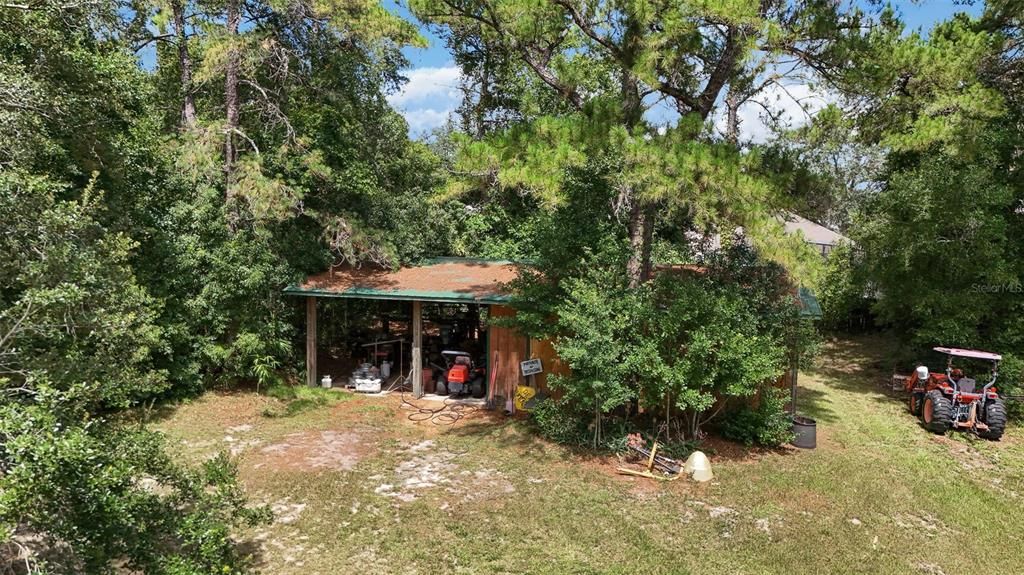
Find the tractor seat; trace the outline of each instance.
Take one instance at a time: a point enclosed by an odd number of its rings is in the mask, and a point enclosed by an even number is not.
[[[960,392],[967,393],[973,393],[976,387],[976,380],[971,378],[965,377],[961,377],[957,382],[957,387]]]

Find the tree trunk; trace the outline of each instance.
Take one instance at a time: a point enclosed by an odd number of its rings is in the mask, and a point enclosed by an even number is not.
[[[725,101],[727,114],[726,121],[726,140],[734,146],[738,144],[739,138],[739,123],[738,110],[741,104],[739,96],[731,88],[726,96]]]
[[[630,243],[630,255],[627,264],[627,273],[629,280],[629,287],[634,288],[638,287],[650,278],[651,262],[651,246],[653,234],[653,206],[648,204],[637,198],[633,198],[630,210],[630,215],[628,228]]]
[[[486,134],[486,113],[487,108],[490,104],[489,83],[490,79],[491,63],[490,52],[485,52],[480,78],[480,93],[476,113],[476,123],[475,132],[477,138],[483,138]]]
[[[627,272],[630,288],[637,288],[650,277],[650,260],[654,213],[651,204],[639,195],[633,187],[627,187],[622,190],[622,200],[629,205],[630,211],[628,226],[630,245],[630,255],[627,264]],[[631,135],[636,136],[635,129],[642,121],[643,105],[639,90],[639,81],[632,71],[642,33],[640,23],[630,14],[625,27],[622,44],[622,66],[620,78],[620,85],[622,101],[622,122]]]
[[[176,40],[178,49],[181,89],[183,98],[180,122],[183,129],[190,129],[196,125],[196,115],[193,92],[192,77],[192,63],[188,48],[188,42],[185,27],[185,10],[182,0],[172,0],[170,6],[174,22]]]
[[[236,43],[241,16],[240,7],[240,0],[227,0],[226,29],[230,44],[227,61],[225,84],[225,100],[226,114],[224,171],[229,181],[232,173],[237,154],[234,139],[238,128],[239,114],[238,88],[239,78],[240,56]],[[229,182],[227,195],[227,199],[231,201],[233,193]]]

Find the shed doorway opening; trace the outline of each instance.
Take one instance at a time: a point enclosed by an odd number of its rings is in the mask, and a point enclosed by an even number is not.
[[[359,391],[382,392],[401,391],[415,393],[414,381],[414,308],[419,307],[420,321],[420,394],[428,399],[446,397],[483,399],[487,392],[488,306],[484,304],[395,301],[391,300],[339,298],[316,298],[316,355],[314,384],[323,385],[324,376],[329,377],[332,386],[356,390],[359,383],[380,381],[379,389],[363,388]]]

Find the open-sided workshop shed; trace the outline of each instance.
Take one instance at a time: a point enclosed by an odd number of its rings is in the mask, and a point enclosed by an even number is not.
[[[317,358],[317,337],[318,301],[324,298],[344,298],[411,302],[411,379],[414,397],[423,396],[423,304],[463,304],[486,306],[489,317],[509,316],[515,312],[508,305],[511,296],[505,285],[517,277],[517,266],[508,261],[456,258],[437,258],[418,265],[394,270],[368,266],[359,268],[343,267],[311,276],[303,283],[287,288],[284,293],[306,298],[306,360],[307,384],[316,385],[318,379]],[[546,373],[561,368],[550,343],[531,341],[508,328],[488,325],[486,336],[486,352],[488,395],[511,398],[518,386],[528,382],[520,373],[520,362],[532,358],[540,358],[545,372],[534,377],[533,385],[542,389],[546,387]]]

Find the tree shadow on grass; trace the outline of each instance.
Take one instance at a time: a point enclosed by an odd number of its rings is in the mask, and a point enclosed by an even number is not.
[[[515,450],[521,456],[539,463],[549,462],[560,457],[551,449],[564,449],[575,456],[588,456],[593,457],[604,456],[608,454],[599,452],[555,444],[541,438],[525,419],[504,417],[497,413],[490,413],[484,417],[476,417],[470,421],[457,423],[446,433],[457,438],[455,443],[471,451],[475,447],[484,442],[493,447],[504,450],[509,449]]]
[[[838,416],[832,408],[830,399],[826,393],[819,390],[798,387],[797,393],[796,410],[798,415],[809,417],[817,421],[826,422],[835,422],[839,420]]]
[[[474,445],[486,441],[490,447],[500,450],[514,450],[518,456],[540,465],[549,465],[557,463],[584,464],[614,474],[614,469],[623,464],[623,455],[604,449],[596,449],[587,446],[556,443],[540,436],[537,430],[521,415],[512,418],[503,416],[496,412],[487,419],[480,419],[453,427],[450,433],[468,441],[465,448],[471,451]]]
[[[235,551],[241,559],[243,572],[258,572],[259,569],[266,569],[268,565],[261,542],[253,537],[249,537],[245,539],[237,542],[234,547]]]
[[[489,419],[478,419],[468,423],[460,423],[451,429],[450,433],[459,438],[457,442],[465,440],[464,449],[471,452],[479,442],[487,442],[490,448],[515,450],[519,456],[543,465],[559,461],[589,464],[610,473],[622,465],[637,462],[628,454],[576,445],[558,444],[541,437],[527,420],[506,418],[494,413]],[[754,461],[771,454],[787,456],[794,453],[793,449],[783,446],[773,448],[755,445],[747,445],[722,437],[720,433],[713,432],[694,446],[719,460],[738,461]],[[836,418],[821,399],[822,403],[822,407],[815,407],[814,415],[828,422]],[[825,393],[808,389],[809,394],[823,398]]]
[[[179,410],[193,402],[211,398],[234,398],[242,400],[248,399],[255,404],[262,401],[267,401],[270,396],[262,389],[260,394],[256,394],[254,386],[239,386],[213,388],[195,397],[173,398],[158,400],[135,407],[121,415],[129,421],[137,423],[150,424],[160,423],[172,419]]]
[[[899,366],[894,363],[892,359],[896,344],[894,339],[888,334],[868,334],[837,339],[827,342],[820,356],[805,372],[814,377],[830,388],[868,396],[875,402],[889,404],[903,400],[900,394],[892,392],[890,383],[894,371],[899,371]],[[811,397],[811,406],[808,413],[821,403],[815,403],[814,391],[801,388],[798,393],[805,397]],[[798,395],[798,406],[802,396]]]

